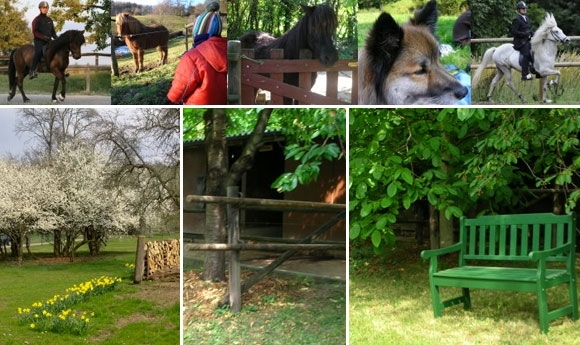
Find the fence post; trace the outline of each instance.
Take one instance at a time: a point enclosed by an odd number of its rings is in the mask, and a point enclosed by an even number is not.
[[[228,46],[227,50],[228,60],[228,104],[233,105],[239,105],[241,100],[241,42],[238,40],[232,40],[228,42]]]
[[[91,91],[91,67],[88,63],[87,66],[85,70],[85,89],[87,94],[89,94]],[[98,65],[97,66],[98,68]]]
[[[234,313],[241,311],[241,279],[240,256],[240,250],[232,250],[230,253],[229,289],[229,295],[230,311]],[[240,230],[239,229],[239,205],[227,204],[228,244],[233,244],[235,245],[239,243]],[[227,197],[239,197],[239,186],[227,186]]]
[[[145,236],[138,236],[136,255],[135,267],[134,280],[134,284],[139,284],[142,280],[144,272],[145,252]]]

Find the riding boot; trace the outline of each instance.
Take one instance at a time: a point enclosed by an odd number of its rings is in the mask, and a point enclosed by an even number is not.
[[[33,79],[37,77],[37,73],[36,71],[38,62],[36,56],[33,61],[32,65],[30,69],[30,74],[29,72],[30,77],[28,78]]]

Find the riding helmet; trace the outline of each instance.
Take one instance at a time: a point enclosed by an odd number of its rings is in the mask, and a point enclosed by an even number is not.
[[[42,8],[44,7],[48,8],[49,6],[48,2],[46,1],[41,1],[38,6],[38,8]]]
[[[517,10],[522,9],[527,9],[527,6],[524,1],[519,1],[516,6],[516,8]]]

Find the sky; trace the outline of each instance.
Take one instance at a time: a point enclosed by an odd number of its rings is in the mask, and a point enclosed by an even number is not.
[[[28,10],[25,14],[25,18],[28,23],[28,27],[31,28],[32,21],[39,13],[38,5],[41,0],[19,0],[14,2],[14,6],[20,10],[27,6]],[[62,31],[57,33],[58,36],[65,31],[73,29],[76,30],[84,30],[84,24],[66,21],[64,25]],[[70,59],[70,65],[81,65],[94,64],[95,58],[93,57],[83,57],[78,60]],[[96,46],[92,44],[85,44],[81,50],[84,53],[88,53],[93,52]],[[104,64],[102,65],[111,64],[110,58],[99,57],[99,65]],[[100,52],[110,53],[110,48],[106,48]],[[51,4],[53,0],[48,0],[49,4]],[[50,17],[50,8],[48,14]],[[154,0],[147,0],[152,1]]]
[[[14,131],[18,116],[18,109],[14,108],[0,108],[0,157],[6,157],[10,155],[17,156],[21,156],[24,152],[27,145],[28,137],[24,134],[16,134]]]

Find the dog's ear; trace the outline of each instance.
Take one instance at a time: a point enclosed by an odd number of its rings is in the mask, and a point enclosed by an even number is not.
[[[383,97],[384,78],[390,70],[400,51],[401,46],[401,42],[403,38],[403,31],[390,14],[383,12],[379,17],[368,34],[365,47],[369,66],[372,68],[369,71],[371,75],[363,77],[372,79],[378,97]]]
[[[438,17],[437,9],[437,5],[435,0],[430,0],[424,7],[420,9],[415,11],[414,17],[409,20],[414,25],[425,25],[429,27],[431,33],[435,36],[436,25]]]

